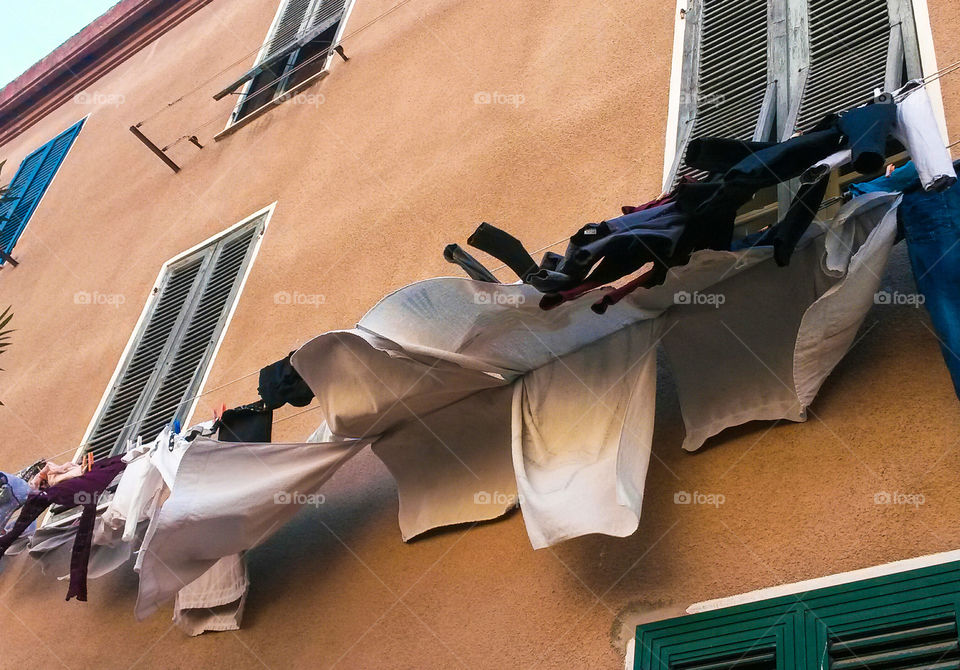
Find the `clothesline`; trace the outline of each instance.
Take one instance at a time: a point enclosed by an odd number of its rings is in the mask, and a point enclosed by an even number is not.
[[[196,395],[183,400],[184,403],[192,401],[255,375],[259,374],[260,369],[242,376]],[[38,460],[54,461],[60,457],[69,454],[74,454],[78,449],[89,446],[89,442],[85,442],[48,457],[42,457]],[[315,406],[280,419],[273,421],[273,425],[275,425],[320,408],[320,404]],[[118,432],[133,426],[137,422],[132,422],[122,425],[118,430]]]
[[[960,69],[960,60],[959,60],[926,76],[920,80],[924,86]],[[192,401],[260,373],[258,369],[214,388],[184,399],[184,403]],[[403,0],[396,5],[349,35],[348,37],[355,35],[373,23],[381,19],[410,0]],[[541,253],[568,241],[570,237],[565,237],[533,251],[533,254]],[[89,443],[83,443],[72,448],[64,450],[46,459],[51,460],[67,454],[74,453],[80,448],[89,446]],[[823,201],[817,211],[821,211],[842,201],[842,195]],[[320,407],[316,406],[272,422],[276,424],[294,418]],[[507,264],[502,264],[489,270],[494,273],[506,268]],[[945,146],[949,149],[960,144],[959,140]],[[131,422],[120,427],[120,431],[132,426],[135,422]]]
[[[947,75],[960,70],[960,59],[920,79],[924,86],[933,82]],[[533,250],[530,254],[538,254],[544,252],[564,243],[570,241],[568,236],[537,249]],[[826,200],[822,203],[818,210],[821,211],[842,201],[842,195]],[[490,269],[490,273],[496,273],[508,267],[505,263]],[[946,145],[946,149],[950,149],[960,144],[960,140],[958,140]]]

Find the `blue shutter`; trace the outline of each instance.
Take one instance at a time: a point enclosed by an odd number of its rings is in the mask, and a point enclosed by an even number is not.
[[[0,204],[0,249],[10,253],[70,148],[83,123],[82,119],[74,125],[26,157],[19,167],[6,194]]]

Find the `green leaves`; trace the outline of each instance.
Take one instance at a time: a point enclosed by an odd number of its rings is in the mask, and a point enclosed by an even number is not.
[[[0,315],[0,355],[9,347],[12,342],[11,335],[15,329],[7,328],[13,316],[12,311],[11,313],[12,306],[8,306]],[[4,406],[2,402],[0,402],[0,406]]]

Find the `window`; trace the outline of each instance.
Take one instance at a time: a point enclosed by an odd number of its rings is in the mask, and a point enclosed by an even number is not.
[[[21,163],[0,202],[0,249],[9,254],[14,247],[72,145],[83,124],[81,120],[27,156]]]
[[[692,138],[707,136],[724,136],[747,140],[783,140],[816,124],[825,114],[850,108],[871,99],[874,88],[893,89],[910,79],[922,76],[917,30],[911,0],[689,0],[682,14],[682,53],[675,54],[675,67],[680,68],[672,104],[667,156],[666,184],[692,171],[683,164],[684,148]]]
[[[637,627],[633,668],[682,670],[761,669],[854,668],[863,670],[960,667],[957,620],[960,603],[960,561],[917,569],[648,624]]]
[[[186,422],[224,330],[269,215],[268,209],[196,249],[168,262],[164,267],[124,356],[93,420],[78,456],[91,451],[97,459],[121,452],[127,440],[141,436],[145,441],[153,439],[165,426],[176,420]]]
[[[326,73],[334,53],[334,49],[339,43],[353,0],[282,0],[273,24],[252,68],[215,97],[217,100],[241,87],[240,100],[231,117],[229,126],[284,99]]]

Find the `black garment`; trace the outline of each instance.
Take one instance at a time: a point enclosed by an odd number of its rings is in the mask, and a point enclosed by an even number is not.
[[[853,109],[840,115],[838,123],[839,130],[846,136],[848,145],[852,152],[852,166],[858,171],[865,174],[876,172],[882,169],[886,158],[887,141],[896,122],[896,106],[891,98],[888,102],[880,102]]]
[[[775,262],[782,267],[788,265],[797,244],[816,216],[822,203],[829,181],[829,174],[815,183],[802,185],[796,195],[783,219],[777,224],[766,231],[756,243],[760,245],[773,245]]]
[[[693,168],[713,173],[719,172],[724,173],[749,156],[759,151],[764,150],[776,145],[774,142],[756,142],[722,138],[697,138],[689,141],[684,160],[686,165]]]
[[[270,442],[272,433],[272,422],[273,410],[265,407],[263,401],[227,410],[223,413],[219,423],[218,440],[226,442]]]
[[[446,260],[461,267],[471,279],[491,283],[500,283],[498,279],[484,266],[474,257],[456,244],[449,244],[444,249],[443,255]]]
[[[721,185],[715,194],[704,201],[697,210],[703,214],[713,210],[727,211],[738,209],[749,201],[758,190],[784,182],[799,176],[811,165],[827,157],[841,148],[844,136],[837,128],[831,128],[804,134],[750,154],[724,174]]]
[[[261,369],[259,376],[258,392],[266,408],[275,409],[288,403],[297,407],[302,407],[308,405],[314,397],[313,392],[292,365],[290,361],[293,351],[283,359]]]
[[[537,270],[537,266],[534,260],[517,239],[505,232],[485,222],[480,224],[476,230],[468,239],[469,245],[487,253],[501,261],[513,270],[521,280],[525,280],[526,276],[530,273]]]

